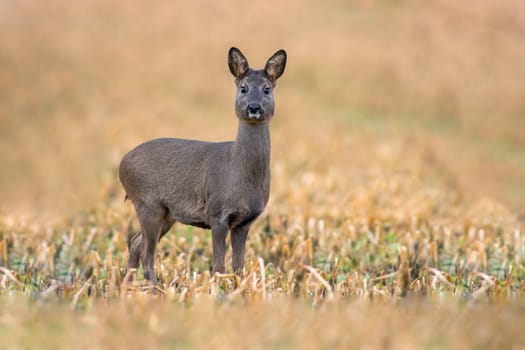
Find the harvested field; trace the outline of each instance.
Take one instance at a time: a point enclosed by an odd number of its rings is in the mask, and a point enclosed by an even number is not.
[[[221,348],[525,349],[522,325],[525,320],[525,94],[525,11],[513,1],[480,1],[474,9],[468,1],[314,3],[291,0],[274,7],[270,3],[252,4],[230,1],[213,4],[198,2],[93,1],[80,4],[58,1],[45,4],[34,1],[0,3],[0,157],[3,161],[0,187],[0,348],[14,349],[39,348]],[[280,47],[290,54],[287,68],[276,89],[276,113],[272,126],[272,185],[269,205],[249,232],[244,274],[211,275],[211,236],[209,231],[176,224],[159,244],[156,262],[159,284],[155,291],[143,281],[142,271],[127,271],[127,237],[140,229],[134,211],[117,180],[118,161],[129,149],[148,139],[165,136],[220,141],[235,138],[236,122],[233,112],[234,87],[226,63],[226,51],[233,45],[241,48],[255,68]],[[231,248],[227,256],[227,271],[231,271]]]

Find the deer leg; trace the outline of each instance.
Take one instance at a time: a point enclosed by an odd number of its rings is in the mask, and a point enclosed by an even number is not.
[[[228,226],[222,223],[218,223],[211,226],[212,232],[213,254],[213,273],[225,273],[225,264],[226,238],[228,231]]]
[[[140,260],[141,250],[142,252],[142,235],[140,231],[129,237],[128,242],[129,257],[128,260],[128,269],[134,268],[134,269],[138,268]],[[169,230],[174,224],[175,220],[166,217],[162,223],[162,227],[160,232],[159,241]]]
[[[137,205],[137,212],[141,227],[141,259],[144,272],[144,278],[151,282],[153,284],[157,284],[154,268],[155,252],[156,246],[163,230],[169,230],[164,227],[164,218],[166,214],[166,209],[163,207],[155,207],[143,205]]]
[[[232,255],[232,265],[234,273],[238,274],[242,274],[243,267],[244,263],[245,247],[247,236],[250,226],[249,223],[245,225],[239,226],[232,229],[231,235]]]
[[[128,248],[129,252],[128,265],[128,269],[137,269],[139,265],[142,242],[142,237],[141,232],[138,232],[131,236],[128,240]]]

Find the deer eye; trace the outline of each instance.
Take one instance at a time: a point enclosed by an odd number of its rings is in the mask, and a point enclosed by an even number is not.
[[[242,86],[241,84],[239,91],[240,89],[241,94],[246,94],[248,92],[248,88],[247,86],[243,84]]]
[[[263,92],[265,95],[269,95],[271,91],[271,88],[267,86],[263,88]]]

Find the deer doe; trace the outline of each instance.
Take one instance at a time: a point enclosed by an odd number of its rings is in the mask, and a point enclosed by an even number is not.
[[[244,265],[245,244],[250,225],[263,211],[268,201],[270,185],[270,142],[269,123],[274,113],[273,91],[277,80],[284,72],[287,56],[283,49],[271,56],[262,70],[251,69],[246,58],[239,49],[232,47],[228,54],[228,64],[237,88],[235,110],[238,121],[238,130],[236,140],[229,142],[210,142],[171,138],[155,139],[139,145],[124,156],[119,166],[119,177],[128,198],[133,203],[140,222],[141,231],[128,238],[129,253],[128,268],[137,268],[142,263],[145,278],[153,284],[157,283],[154,267],[154,259],[157,242],[165,235],[176,221],[184,224],[211,229],[213,248],[213,272],[225,273],[226,235],[231,231],[232,265],[234,272],[241,273]]]

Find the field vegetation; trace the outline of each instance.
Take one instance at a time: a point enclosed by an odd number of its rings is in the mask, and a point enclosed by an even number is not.
[[[525,320],[525,67],[525,11],[516,1],[424,1],[287,1],[283,3],[148,1],[29,2],[0,3],[0,272],[0,348],[154,348],[261,348],[525,349],[522,325]],[[211,236],[208,231],[176,224],[160,244],[156,260],[159,285],[155,289],[144,282],[141,271],[126,271],[128,235],[140,229],[134,211],[117,180],[117,164],[126,151],[148,139],[167,136],[217,141],[233,139],[237,128],[233,110],[234,86],[225,61],[229,46],[241,47],[254,67],[261,67],[270,54],[283,47],[290,54],[287,69],[276,89],[276,115],[272,123],[272,184],[270,204],[249,233],[244,274],[210,275]]]

